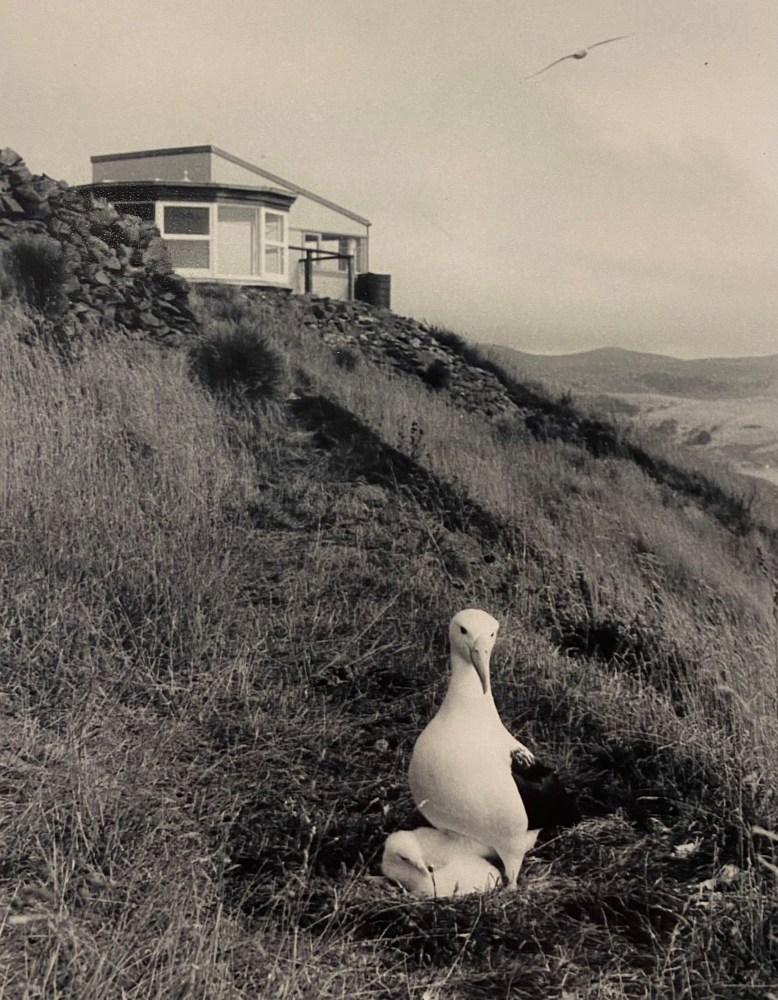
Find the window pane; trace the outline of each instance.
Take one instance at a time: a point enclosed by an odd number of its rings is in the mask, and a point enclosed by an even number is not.
[[[175,233],[197,235],[209,235],[209,214],[210,210],[206,207],[195,207],[180,205],[164,207],[164,226],[165,234]]]
[[[278,213],[266,212],[265,217],[265,236],[266,240],[276,242],[285,242],[284,231],[284,216]]]
[[[171,251],[172,265],[177,268],[201,269],[210,270],[210,241],[204,240],[191,241],[165,240]]]
[[[338,242],[338,253],[342,255],[341,259],[338,260],[338,267],[340,271],[348,271],[348,261],[344,258],[353,253],[353,243],[354,241],[349,238],[340,238]]]
[[[269,246],[265,248],[264,259],[264,270],[266,274],[278,275],[283,276],[285,273],[285,258],[284,260],[285,251],[283,247],[273,247]]]
[[[362,239],[356,239],[356,258],[355,265],[356,271],[361,272],[365,271],[367,269],[366,258],[366,241]]]

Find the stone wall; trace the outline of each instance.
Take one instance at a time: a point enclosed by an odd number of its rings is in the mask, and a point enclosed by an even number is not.
[[[7,148],[0,150],[0,253],[22,235],[45,235],[59,242],[67,254],[69,278],[64,288],[68,300],[62,318],[76,336],[80,329],[112,328],[140,336],[147,336],[165,343],[176,344],[196,332],[196,321],[189,307],[189,283],[173,272],[167,251],[154,224],[119,215],[111,206],[93,203],[92,197],[46,175],[33,175],[17,153]]]

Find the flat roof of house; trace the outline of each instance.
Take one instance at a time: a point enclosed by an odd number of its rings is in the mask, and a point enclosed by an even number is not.
[[[264,204],[288,210],[297,196],[287,190],[267,187],[248,187],[240,185],[205,182],[150,180],[127,180],[123,181],[100,181],[78,186],[80,190],[87,190],[111,200],[124,200],[132,202],[148,199],[154,201],[167,199],[193,201],[216,201],[231,200]]]
[[[348,209],[317,194],[211,144],[177,147],[127,152],[123,153],[92,155],[90,162],[95,163],[128,159],[147,158],[156,156],[177,155],[192,153],[209,153],[217,155],[226,160],[274,183],[279,184],[298,195],[308,198],[357,222],[368,227],[371,225],[370,221]]]

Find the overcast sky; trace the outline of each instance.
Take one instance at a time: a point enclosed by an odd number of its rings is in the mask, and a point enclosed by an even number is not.
[[[0,0],[0,145],[15,147],[33,169],[78,184],[89,180],[91,154],[212,142],[370,218],[372,270],[391,273],[395,311],[440,323],[477,339],[544,353],[612,345],[689,356],[769,353],[778,350],[778,9],[775,0],[655,0],[642,4],[617,0],[305,0]],[[553,60],[602,39],[633,32],[633,37],[594,49],[585,60],[566,60],[533,80],[522,79]]]

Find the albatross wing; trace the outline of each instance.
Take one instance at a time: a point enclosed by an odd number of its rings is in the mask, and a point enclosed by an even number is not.
[[[538,830],[552,826],[572,826],[582,818],[574,796],[565,789],[557,772],[545,765],[535,762],[529,765],[515,755],[512,758],[512,774],[527,813],[529,830]]]
[[[524,80],[528,80],[540,75],[559,63],[568,59],[575,58],[574,54],[570,54],[559,58],[536,72],[525,77]]]
[[[630,37],[634,36],[634,33],[631,33],[620,36],[617,36],[600,41],[592,44],[588,46],[589,50],[596,47]]]

